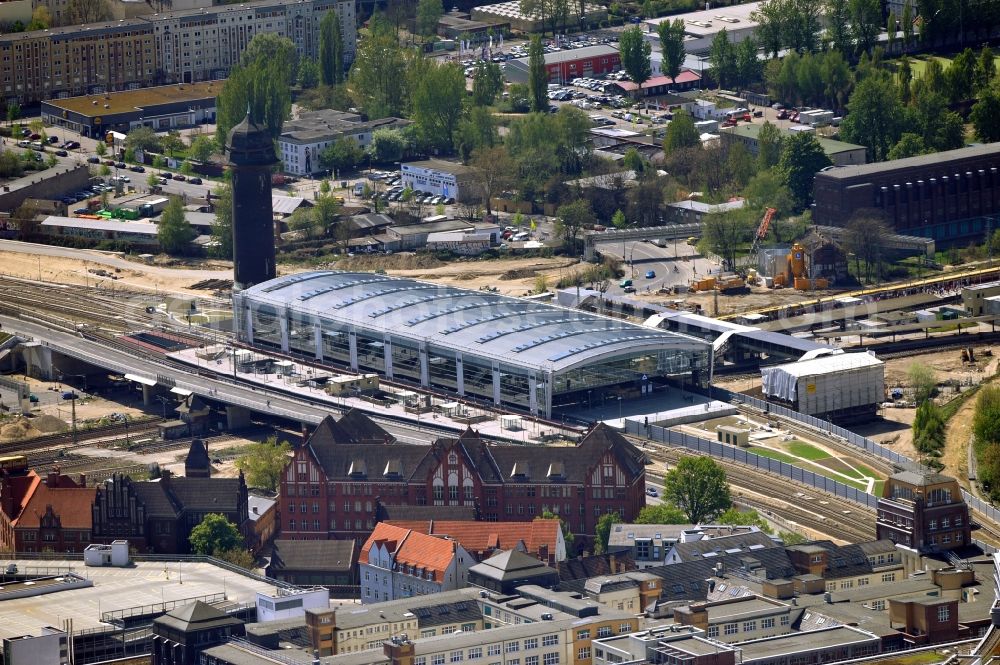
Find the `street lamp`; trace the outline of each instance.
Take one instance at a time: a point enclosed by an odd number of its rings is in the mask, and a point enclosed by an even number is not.
[[[619,418],[622,422],[622,426],[624,427],[624,423],[622,407],[622,397],[620,394],[617,399],[618,399],[619,411]]]

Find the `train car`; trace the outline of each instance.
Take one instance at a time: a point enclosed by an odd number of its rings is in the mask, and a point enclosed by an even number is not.
[[[0,457],[0,472],[15,474],[26,473],[28,469],[28,461],[26,456],[22,455],[15,456],[10,456]]]

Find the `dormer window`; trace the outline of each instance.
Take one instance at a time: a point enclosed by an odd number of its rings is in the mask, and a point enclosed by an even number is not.
[[[447,461],[449,465],[458,465],[458,458],[457,454],[453,451],[448,453]]]
[[[351,463],[348,472],[348,476],[359,477],[363,477],[367,475],[366,463],[362,458],[355,458]]]

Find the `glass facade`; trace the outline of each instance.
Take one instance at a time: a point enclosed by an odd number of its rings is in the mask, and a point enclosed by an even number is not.
[[[494,397],[492,363],[485,359],[463,356],[463,369],[465,393],[467,395],[492,402]]]
[[[428,349],[428,369],[430,385],[435,388],[453,391],[457,391],[458,387],[457,376],[457,355],[455,351],[438,346],[430,345]]]
[[[392,336],[391,353],[393,375],[395,379],[402,379],[417,383],[421,382],[420,354],[417,342]]]
[[[371,371],[383,374],[385,373],[385,348],[384,337],[381,335],[376,335],[360,332],[356,334],[357,342],[358,368],[364,370]]]
[[[310,315],[294,311],[289,313],[289,350],[314,357],[316,352],[315,335],[315,329],[312,317]]]
[[[257,304],[252,309],[252,324],[254,341],[257,343],[278,348],[281,348],[281,334],[280,323],[276,309],[270,305],[262,304]]]
[[[349,367],[351,366],[350,345],[350,338],[347,328],[329,321],[323,320],[322,327],[323,346],[322,344],[323,360]]]

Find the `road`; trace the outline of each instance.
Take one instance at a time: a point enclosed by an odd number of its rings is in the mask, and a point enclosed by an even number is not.
[[[688,285],[692,279],[707,273],[709,269],[716,267],[708,260],[697,256],[697,250],[684,242],[670,243],[662,248],[653,243],[643,242],[642,239],[624,242],[625,278],[633,278],[633,285],[637,291],[652,291],[677,285]],[[598,250],[607,255],[622,256],[623,243],[612,241],[604,241],[597,244]],[[619,281],[615,281],[607,290],[610,295],[625,295]],[[645,275],[651,269],[657,276],[648,280]]]
[[[339,408],[329,404],[321,405],[309,403],[284,393],[196,375],[173,366],[159,363],[104,346],[76,335],[54,330],[41,325],[6,316],[0,316],[0,323],[5,331],[29,336],[56,350],[71,350],[72,355],[85,361],[118,373],[132,373],[149,377],[165,377],[174,381],[177,388],[185,389],[218,402],[242,407],[299,422],[315,425],[328,415],[333,415]],[[444,427],[438,424],[430,428],[426,422],[418,427],[396,422],[386,422],[373,413],[374,420],[404,443],[426,444],[445,434]]]

